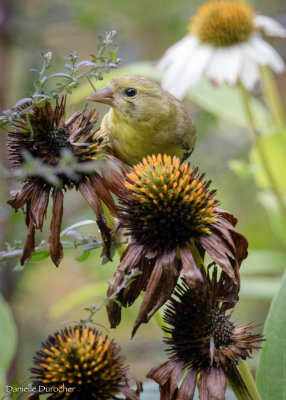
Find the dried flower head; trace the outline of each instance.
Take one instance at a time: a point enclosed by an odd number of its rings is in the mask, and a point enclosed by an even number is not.
[[[105,160],[105,166],[110,159],[115,160],[107,146],[105,132],[93,130],[98,115],[93,111],[86,115],[84,110],[75,113],[65,122],[66,97],[62,97],[54,107],[48,102],[42,107],[34,106],[32,114],[28,117],[24,115],[12,123],[13,130],[9,135],[9,150],[13,168],[21,167],[24,161],[24,156],[27,152],[44,165],[55,168],[60,167],[62,152],[66,150],[71,152],[80,165],[89,161]],[[60,185],[54,185],[37,175],[37,169],[34,175],[26,178],[21,189],[12,193],[13,199],[7,202],[16,210],[26,207],[26,223],[28,232],[21,259],[22,265],[33,255],[35,244],[35,229],[42,229],[47,210],[50,194],[53,199],[53,214],[51,223],[49,240],[51,258],[57,267],[63,255],[61,242],[59,238],[63,212],[63,191],[69,190],[73,188],[79,189],[83,196],[96,214],[98,225],[103,237],[104,247],[103,254],[110,258],[109,249],[111,240],[110,231],[106,226],[102,207],[100,199],[106,204],[112,215],[116,215],[116,207],[109,190],[117,193],[122,179],[121,175],[115,170],[106,172],[104,168],[101,174],[92,169],[66,173],[59,168],[59,172],[54,172]]]
[[[192,250],[196,245],[202,257],[206,250],[211,258],[220,265],[236,288],[234,293],[229,295],[236,297],[239,281],[238,269],[241,262],[247,255],[247,240],[234,229],[236,220],[229,214],[216,208],[218,201],[214,199],[215,190],[209,190],[210,181],[204,181],[204,174],[199,174],[197,168],[193,168],[187,163],[180,163],[179,158],[159,155],[144,159],[141,164],[136,165],[133,172],[127,175],[124,188],[119,196],[118,219],[129,236],[128,246],[121,258],[121,262],[110,284],[108,295],[112,294],[122,281],[122,273],[128,274],[135,268],[142,272],[132,283],[119,294],[117,299],[123,307],[133,303],[142,290],[146,291],[133,331],[133,335],[140,324],[148,321],[151,317],[168,299],[171,295],[180,273],[182,269],[190,287],[194,286],[196,281],[202,279],[201,273],[193,257]],[[107,307],[111,326],[115,327],[120,321],[120,307],[117,302],[111,301]]]
[[[224,272],[222,272],[220,278],[217,277],[217,267],[213,268],[212,276],[209,268],[206,274],[202,267],[203,280],[197,283],[196,287],[191,290],[183,279],[181,284],[177,285],[174,294],[167,305],[164,315],[164,321],[168,324],[164,329],[168,336],[164,338],[168,348],[169,360],[163,364],[154,368],[149,372],[148,376],[160,384],[161,399],[165,399],[167,395],[174,400],[179,399],[192,399],[194,394],[198,374],[200,374],[199,383],[200,398],[221,400],[225,399],[226,379],[225,374],[234,369],[240,361],[250,357],[253,349],[260,349],[259,343],[264,339],[261,334],[252,334],[251,330],[255,327],[250,324],[244,325],[237,325],[229,319],[232,313],[225,311],[232,306],[225,300],[225,293],[228,289],[229,283]],[[180,387],[178,385],[183,376],[185,369],[189,370]]]
[[[80,327],[70,328],[65,329],[50,336],[42,345],[42,350],[38,351],[34,358],[35,367],[31,369],[33,376],[33,385],[38,388],[38,394],[51,394],[47,399],[59,399],[82,400],[92,399],[101,400],[106,400],[117,399],[117,395],[124,394],[128,400],[139,400],[140,387],[136,392],[129,387],[127,374],[129,369],[124,362],[124,358],[119,354],[120,349],[114,341],[105,337],[94,328]]]
[[[181,99],[187,92],[190,86],[196,85],[204,75],[216,85],[226,84],[235,85],[240,81],[250,91],[260,79],[259,66],[269,66],[274,72],[281,73],[286,69],[283,60],[273,47],[265,41],[265,36],[286,37],[286,30],[276,21],[269,17],[261,15],[256,15],[253,9],[243,1],[227,0],[211,0],[204,3],[191,18],[187,35],[168,49],[158,63],[157,68],[166,70],[162,79],[162,87]]]

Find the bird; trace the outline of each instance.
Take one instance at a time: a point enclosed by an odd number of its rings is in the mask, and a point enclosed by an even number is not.
[[[161,154],[177,156],[183,161],[189,157],[193,150],[196,139],[196,129],[183,103],[167,91],[163,90],[157,82],[147,77],[139,75],[123,75],[112,79],[107,85],[91,94],[87,100],[112,106],[100,123],[103,130],[107,130],[111,146],[116,154],[122,161],[131,166],[140,163],[144,157]]]

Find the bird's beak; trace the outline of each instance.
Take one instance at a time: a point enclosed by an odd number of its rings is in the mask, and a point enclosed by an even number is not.
[[[88,97],[87,96],[87,100],[101,103],[113,106],[114,96],[113,98],[113,93],[109,85],[107,85],[92,94]]]

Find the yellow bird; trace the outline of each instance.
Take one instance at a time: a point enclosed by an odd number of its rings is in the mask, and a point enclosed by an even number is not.
[[[112,109],[103,117],[101,127],[108,131],[111,144],[120,159],[130,165],[138,164],[147,155],[163,153],[173,156],[175,155],[184,160],[191,154],[196,140],[196,130],[183,104],[171,94],[161,88],[159,84],[153,80],[143,76],[127,75],[112,79],[110,83],[87,98],[89,100],[110,105]]]

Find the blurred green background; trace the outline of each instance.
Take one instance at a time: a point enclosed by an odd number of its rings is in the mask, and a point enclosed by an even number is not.
[[[48,1],[28,0],[0,0],[0,110],[6,109],[31,90],[35,76],[30,68],[40,67],[42,61],[41,52],[52,51],[55,59],[55,68],[70,51],[76,51],[81,59],[88,59],[88,55],[96,50],[98,35],[113,30],[117,31],[118,56],[122,59],[122,67],[141,61],[156,61],[168,47],[186,34],[189,17],[202,1],[171,0],[105,1],[77,0]],[[263,323],[257,330],[262,330],[271,299],[279,286],[281,271],[285,266],[286,246],[272,230],[265,209],[256,201],[259,190],[251,175],[246,172],[238,175],[229,168],[229,162],[234,159],[247,161],[251,142],[245,129],[230,121],[219,119],[212,112],[202,110],[199,105],[187,99],[186,104],[197,128],[198,139],[191,161],[212,180],[222,207],[232,213],[239,219],[238,228],[249,240],[250,257],[242,266],[242,280],[241,299],[233,316],[241,322]],[[112,264],[102,265],[96,250],[86,262],[79,262],[74,259],[81,254],[81,249],[66,250],[64,259],[57,270],[49,259],[36,263],[28,263],[22,271],[14,271],[14,260],[8,262],[0,269],[1,291],[12,308],[18,331],[18,342],[17,351],[9,371],[8,379],[22,380],[29,374],[28,368],[32,366],[32,357],[42,341],[52,332],[64,327],[63,321],[79,319],[87,316],[83,309],[93,303],[99,304],[101,299],[90,297],[97,294],[103,295],[118,263],[116,257]],[[141,299],[123,314],[123,320],[118,329],[110,331],[110,336],[117,340],[125,353],[133,375],[142,380],[151,367],[165,359],[161,332],[154,321],[140,328],[134,339],[130,341],[130,333]],[[1,184],[0,235],[1,249],[5,243],[25,239],[24,214],[15,214],[6,204],[10,191],[19,185],[15,181],[7,180]],[[65,196],[63,228],[83,219],[95,217],[79,193],[72,192]],[[256,1],[251,3],[258,12],[275,17],[286,26],[286,5],[282,0]],[[3,131],[0,139],[2,164],[9,166],[6,154],[6,135]],[[285,105],[286,95],[286,74],[277,77],[280,92]],[[266,264],[274,260],[278,267],[271,272],[261,273],[260,267]],[[286,55],[286,43],[278,39],[274,44],[284,59]],[[108,327],[105,310],[97,314],[98,322]],[[47,237],[49,225],[48,220],[43,233],[38,236],[38,242]],[[96,233],[95,224],[80,230],[84,233]],[[102,117],[109,107],[97,107]],[[257,88],[255,95],[259,98],[261,89]],[[255,356],[251,363],[255,366]]]

